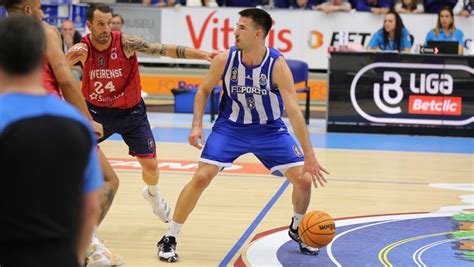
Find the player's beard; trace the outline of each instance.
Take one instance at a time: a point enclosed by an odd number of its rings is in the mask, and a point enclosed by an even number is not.
[[[94,37],[94,38],[97,42],[101,44],[106,44],[110,39],[110,35],[112,34],[108,33],[103,33],[99,34],[95,36]]]

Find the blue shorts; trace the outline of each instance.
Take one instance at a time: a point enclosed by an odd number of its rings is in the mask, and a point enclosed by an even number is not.
[[[112,108],[100,107],[87,103],[90,112],[94,120],[103,125],[104,135],[98,142],[101,142],[115,133],[120,134],[129,148],[129,155],[136,156],[142,158],[152,158],[156,156],[156,149],[155,142],[151,128],[147,118],[146,107],[142,99],[137,105],[131,108],[127,109]]]
[[[249,153],[253,153],[274,175],[283,176],[287,169],[296,166],[300,166],[304,164],[304,156],[299,146],[293,137],[289,134],[286,126],[283,121],[279,119],[270,124],[258,125],[253,124],[247,125],[238,124],[223,118],[218,118],[204,146],[200,161],[222,167],[230,167],[235,159],[244,154]]]

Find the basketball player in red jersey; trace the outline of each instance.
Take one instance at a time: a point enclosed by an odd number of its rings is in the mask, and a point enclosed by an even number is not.
[[[142,178],[146,185],[143,189],[143,197],[149,201],[155,214],[162,222],[169,222],[171,209],[165,201],[157,187],[159,176],[156,154],[155,141],[147,118],[146,107],[141,97],[141,87],[136,52],[141,52],[149,55],[166,56],[176,58],[201,59],[211,61],[215,54],[202,51],[188,47],[155,43],[151,43],[137,36],[128,36],[116,31],[111,31],[112,11],[109,6],[100,3],[91,5],[87,11],[87,26],[91,33],[85,36],[82,41],[71,48],[66,55],[68,61],[71,66],[80,61],[83,67],[82,91],[94,120],[102,124],[104,128],[104,136],[98,141],[103,141],[116,132],[121,135],[129,148],[129,154],[136,157],[143,169]]]
[[[42,23],[46,38],[46,56],[42,68],[42,74],[43,86],[49,93],[63,97],[69,102],[78,108],[85,117],[92,123],[94,131],[99,138],[103,136],[103,132],[102,125],[93,121],[83,97],[78,84],[71,72],[62,49],[62,43],[59,31],[55,27]],[[102,221],[110,207],[119,185],[119,181],[117,176],[108,162],[105,156],[99,148],[98,153],[101,167],[105,181],[101,196],[101,212],[98,224]],[[17,13],[21,13],[31,16],[40,21],[42,21],[44,15],[41,9],[41,5],[40,0],[0,0],[0,5],[4,6],[10,15]],[[103,263],[112,263],[119,265],[122,261],[119,257],[113,254],[95,238],[96,241],[93,247],[96,248],[93,252],[96,259],[100,258]]]

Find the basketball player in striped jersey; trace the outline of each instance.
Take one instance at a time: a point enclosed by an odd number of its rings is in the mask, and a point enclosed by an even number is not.
[[[217,83],[222,80],[224,92],[219,109],[219,116],[208,139],[205,143],[198,167],[192,179],[183,189],[178,199],[168,231],[158,243],[158,255],[161,260],[169,262],[178,261],[176,238],[183,224],[195,206],[201,194],[220,170],[231,165],[234,160],[243,154],[252,153],[275,175],[284,175],[294,185],[292,198],[294,213],[289,231],[290,237],[300,244],[300,251],[306,254],[316,255],[319,250],[306,246],[300,242],[297,229],[299,222],[307,210],[310,200],[312,184],[316,187],[323,186],[326,182],[323,173],[329,174],[316,160],[304,119],[298,105],[291,72],[282,55],[276,50],[265,46],[265,39],[272,25],[272,20],[269,14],[263,10],[255,8],[239,11],[240,17],[235,32],[235,46],[225,53],[216,56],[195,97],[192,128],[189,138],[190,144],[200,149],[204,143],[202,119],[208,96]],[[288,132],[287,128],[281,118],[284,105],[301,148]]]
[[[59,31],[55,28],[45,23],[41,23],[46,37],[46,48],[45,57],[42,67],[42,80],[44,88],[51,94],[61,97],[78,108],[81,112],[91,123],[98,138],[103,137],[103,130],[102,125],[94,121],[90,114],[81,92],[78,84],[73,75],[63,52],[61,37]],[[102,151],[98,148],[98,154],[103,175],[105,181],[101,192],[100,203],[101,212],[99,218],[98,225],[102,221],[109,209],[119,185],[119,180]],[[20,14],[22,13],[33,17],[39,21],[42,21],[44,15],[41,9],[41,5],[40,0],[0,0],[0,5],[4,5],[9,15]],[[95,259],[102,259],[101,263],[114,264],[119,265],[122,261],[119,256],[115,255],[95,238],[95,242],[93,251]]]

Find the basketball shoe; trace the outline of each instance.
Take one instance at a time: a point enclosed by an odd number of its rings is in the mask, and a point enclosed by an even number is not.
[[[101,242],[97,239],[95,237],[89,246],[88,251],[88,255],[85,266],[90,267],[101,267],[120,266],[124,264],[124,261],[122,257],[112,252]]]
[[[288,233],[291,239],[295,241],[299,244],[300,252],[306,255],[318,255],[320,249],[312,247],[305,244],[301,241],[299,235],[298,228],[294,229],[292,228],[293,222],[294,219],[292,217],[292,220],[289,226],[289,228]]]
[[[158,191],[156,196],[151,196],[146,185],[143,189],[142,194],[143,192],[143,197],[151,204],[154,214],[162,221],[166,223],[167,223],[171,220],[170,216],[171,212],[171,209],[166,202],[159,192]]]
[[[175,262],[178,261],[179,257],[176,251],[177,242],[176,244],[176,238],[172,236],[163,236],[161,240],[157,243],[158,251],[158,256],[161,261],[171,262]]]

